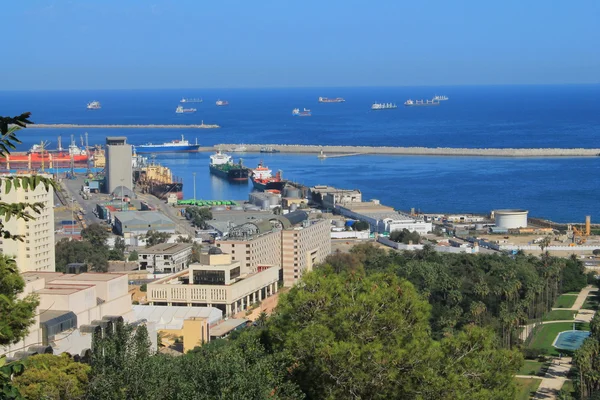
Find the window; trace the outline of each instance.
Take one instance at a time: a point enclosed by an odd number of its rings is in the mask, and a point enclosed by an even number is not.
[[[230,274],[229,279],[232,280],[238,278],[240,275],[240,267],[236,267],[236,268],[231,269],[229,273]]]
[[[193,283],[196,284],[219,285],[225,285],[225,271],[205,270],[193,270]]]

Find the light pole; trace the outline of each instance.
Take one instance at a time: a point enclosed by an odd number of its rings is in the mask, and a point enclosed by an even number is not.
[[[196,203],[196,172],[194,172],[192,173],[193,177],[193,192],[194,206]]]

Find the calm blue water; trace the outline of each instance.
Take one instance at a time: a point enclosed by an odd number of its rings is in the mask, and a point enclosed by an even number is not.
[[[42,139],[56,146],[56,136],[62,135],[64,145],[72,133],[77,139],[87,130],[90,143],[103,143],[106,135],[126,135],[132,144],[171,140],[183,134],[205,146],[223,143],[255,143],[377,145],[443,147],[527,147],[600,148],[600,85],[575,85],[571,86],[520,86],[416,88],[261,89],[126,91],[0,92],[0,115],[14,115],[30,110],[36,123],[141,124],[216,123],[223,127],[217,130],[148,130],[76,129],[62,130],[29,128],[20,133],[24,151]],[[515,207],[530,209],[532,215],[563,221],[583,221],[584,215],[592,215],[593,220],[600,221],[600,185],[597,178],[600,158],[515,159],[442,157],[360,156],[321,160],[312,155],[269,155],[243,154],[245,164],[253,167],[262,157],[273,170],[282,169],[286,177],[309,185],[323,184],[362,189],[365,198],[375,198],[401,209],[417,208],[429,212],[487,212],[494,208]],[[159,155],[157,159],[183,178],[186,197],[193,197],[192,172],[197,172],[197,197],[207,199],[246,199],[250,187],[232,185],[208,174],[208,154],[194,154]],[[400,105],[407,99],[431,98],[434,94],[447,95],[450,99],[438,107],[406,108]],[[194,114],[176,115],[174,111],[181,96],[204,98],[205,102],[192,105],[199,110]],[[375,101],[398,103],[398,110],[370,111],[370,104]],[[294,107],[311,109],[314,115],[309,118],[292,118],[291,111]],[[318,104],[318,96],[343,97],[348,101],[338,104]],[[103,109],[96,111],[85,110],[85,104],[92,100],[101,101]],[[229,107],[216,107],[214,103],[218,98],[230,101]]]

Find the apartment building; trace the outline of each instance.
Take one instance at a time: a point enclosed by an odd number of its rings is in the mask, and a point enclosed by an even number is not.
[[[216,246],[221,249],[224,253],[231,255],[232,260],[240,262],[242,268],[252,272],[257,272],[261,265],[273,265],[281,268],[281,235],[280,231],[274,230],[267,222],[266,231],[258,231],[257,234],[248,236],[244,238],[234,238],[217,242]]]
[[[161,243],[154,246],[139,251],[138,264],[141,269],[145,269],[152,273],[171,273],[181,271],[187,267],[191,260],[192,254],[192,244],[186,243]]]
[[[13,257],[20,272],[35,271],[55,271],[54,211],[54,192],[51,186],[47,191],[44,185],[40,184],[34,189],[25,189],[21,187],[13,187],[9,193],[0,192],[0,201],[7,203],[43,203],[44,207],[40,214],[30,213],[36,219],[28,221],[12,218],[8,221],[2,216],[2,223],[5,229],[14,234],[23,236],[23,241],[0,238],[0,252]],[[51,175],[41,175],[47,178]]]

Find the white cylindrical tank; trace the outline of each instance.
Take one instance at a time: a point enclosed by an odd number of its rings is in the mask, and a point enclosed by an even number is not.
[[[268,200],[270,205],[272,206],[276,206],[280,204],[280,201],[279,196],[275,195],[271,195],[273,196],[269,196]]]
[[[285,188],[285,191],[284,196],[290,198],[300,198],[300,190],[294,187],[289,187],[289,186]]]
[[[494,210],[495,222],[496,226],[500,228],[509,229],[523,228],[527,227],[528,210],[510,209],[506,209],[502,210]]]
[[[343,220],[338,220],[340,219],[336,220],[335,221],[335,226],[339,228],[343,228],[345,225],[345,221]]]
[[[297,204],[295,204],[295,203],[291,205],[289,211],[290,209],[290,212],[296,211],[298,207]]]

